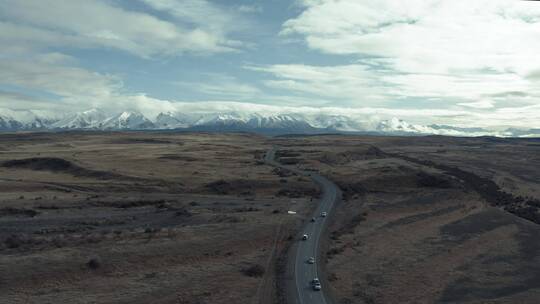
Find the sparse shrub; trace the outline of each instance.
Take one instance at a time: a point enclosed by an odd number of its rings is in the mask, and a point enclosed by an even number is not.
[[[9,207],[6,208],[4,208],[0,209],[0,216],[5,215],[21,216],[34,217],[40,213],[32,209],[21,209]]]
[[[516,206],[507,206],[506,205],[505,210],[518,216],[536,223],[540,223],[540,214],[538,209],[534,207],[530,206],[526,207]]]
[[[449,188],[452,186],[449,180],[446,179],[440,176],[433,175],[423,172],[419,172],[417,175],[417,182],[418,186],[422,187],[439,188]]]
[[[147,279],[151,279],[156,277],[157,275],[157,273],[155,272],[151,272],[153,273],[149,273],[145,274],[145,278]]]
[[[378,287],[382,286],[384,283],[380,275],[376,274],[371,274],[369,273],[365,275],[365,277],[367,285],[371,286]]]
[[[281,197],[286,196],[284,197],[295,198],[299,198],[303,196],[301,192],[296,189],[282,189],[278,191],[277,196]]]
[[[330,273],[328,276],[328,281],[333,282],[333,281],[337,281],[338,279],[337,275],[334,273]]]
[[[87,243],[97,243],[101,241],[102,239],[102,237],[96,234],[89,234],[85,239]]]
[[[91,270],[96,270],[101,267],[101,262],[99,258],[91,258],[86,264],[88,268],[93,269]]]
[[[65,240],[62,237],[58,236],[54,238],[53,237],[52,243],[55,247],[60,248],[64,247],[66,244]]]
[[[356,290],[354,291],[353,296],[358,298],[362,299],[363,303],[370,304],[374,304],[375,302],[374,298],[363,289],[358,286]],[[345,302],[348,303],[354,303],[349,299],[350,302]]]
[[[24,244],[26,240],[23,236],[19,235],[12,235],[8,237],[7,237],[4,242],[7,247],[13,249],[18,248]]]
[[[259,209],[258,208],[250,207],[243,207],[239,208],[235,208],[233,209],[235,213],[236,212],[242,213],[245,212],[252,212],[259,211]]]
[[[279,157],[279,162],[284,165],[294,165],[300,163],[300,159],[293,157],[281,157],[280,159]]]
[[[184,208],[179,208],[175,213],[176,216],[191,217],[192,215],[192,214],[188,209]]]
[[[41,205],[37,206],[37,209],[50,210],[56,210],[60,209],[60,207],[56,205]]]
[[[167,202],[163,202],[156,205],[157,210],[158,209],[171,209],[171,204]]]
[[[540,200],[536,199],[527,199],[529,200],[525,203],[528,205],[533,207],[540,208]]]
[[[333,256],[344,252],[344,247],[332,247],[327,253],[328,258],[331,258]]]
[[[354,216],[345,222],[343,226],[339,229],[335,231],[332,232],[330,238],[334,240],[339,240],[339,239],[342,235],[355,233],[354,232],[355,230],[358,225],[362,222],[366,220],[365,215],[363,215],[368,213],[366,212],[361,213],[363,214],[359,214]]]
[[[205,189],[206,188],[215,193],[220,194],[228,194],[232,188],[231,184],[228,182],[224,180],[218,180],[205,185]]]
[[[159,209],[162,208],[168,208],[171,206],[165,200],[161,199],[162,200],[136,200],[120,201],[108,202],[104,202],[100,201],[95,203],[98,205],[107,206],[111,206],[115,208],[125,209],[132,208],[151,206],[154,206]]]
[[[215,215],[211,220],[211,222],[218,223],[236,223],[245,222],[245,218],[243,217],[232,216],[220,214],[221,215]]]
[[[265,272],[265,268],[261,265],[257,264],[243,269],[242,272],[246,275],[250,277],[261,277]]]
[[[340,181],[339,183],[338,181],[338,186],[342,189],[345,201],[346,200],[360,196],[364,196],[368,191],[364,184],[360,182],[350,182]]]
[[[294,175],[296,175],[295,174],[288,170],[287,170],[280,168],[276,168],[272,170],[272,172],[280,177],[288,177]]]

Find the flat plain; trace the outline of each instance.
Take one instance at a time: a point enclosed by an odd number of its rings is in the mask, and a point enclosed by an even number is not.
[[[540,296],[540,214],[540,141],[532,139],[421,137],[381,137],[336,135],[268,137],[241,133],[232,134],[141,132],[66,132],[0,134],[0,295],[9,303],[282,303],[280,277],[287,248],[296,238],[300,226],[315,205],[320,191],[309,179],[289,174],[264,164],[262,158],[267,150],[277,145],[281,163],[319,172],[335,182],[343,190],[343,198],[332,215],[327,237],[323,244],[323,263],[330,292],[337,303],[534,303]]]
[[[288,208],[304,209],[318,189],[307,180],[277,175],[272,167],[264,165],[259,159],[268,146],[265,138],[246,134],[219,135],[215,134],[82,133],[0,135],[0,236],[1,240],[0,269],[0,291],[3,300],[12,303],[248,303],[261,299],[270,301],[273,294],[273,264],[295,219],[285,215]]]

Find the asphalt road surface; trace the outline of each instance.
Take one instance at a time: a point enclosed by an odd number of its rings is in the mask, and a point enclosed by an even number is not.
[[[313,215],[316,221],[311,223],[311,217],[307,219],[302,234],[308,234],[308,240],[298,240],[298,244],[296,248],[295,258],[288,262],[295,264],[290,266],[294,268],[294,282],[297,293],[297,303],[304,304],[322,304],[331,303],[329,298],[325,290],[324,282],[322,282],[322,288],[319,292],[314,290],[311,282],[315,278],[320,278],[319,273],[319,242],[329,216],[330,216],[334,205],[338,200],[340,196],[338,187],[328,179],[314,172],[300,170],[291,166],[285,166],[279,163],[275,159],[275,147],[266,153],[265,160],[268,164],[288,170],[297,174],[309,177],[320,186],[323,194]],[[315,257],[315,264],[308,264],[307,261],[311,257]],[[327,212],[328,216],[324,217],[321,216],[322,212]]]

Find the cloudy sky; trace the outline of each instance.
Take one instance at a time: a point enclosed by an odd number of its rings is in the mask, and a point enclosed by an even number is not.
[[[60,111],[75,111],[98,107],[106,109],[131,109],[154,115],[162,111],[198,109],[315,111],[363,115],[393,116],[420,123],[441,123],[465,126],[507,126],[540,127],[540,2],[505,0],[376,0],[214,0],[0,0],[0,108]]]

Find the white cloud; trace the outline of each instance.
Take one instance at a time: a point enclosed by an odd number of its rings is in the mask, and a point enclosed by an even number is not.
[[[63,111],[75,111],[97,107],[112,110],[137,109],[153,114],[174,109],[169,101],[160,100],[149,97],[144,94],[130,93],[125,92],[123,83],[119,77],[110,75],[93,72],[75,65],[72,58],[58,53],[36,55],[26,60],[0,61],[0,83],[15,88],[21,88],[25,91],[31,91],[33,95],[14,92],[0,92],[0,108]]]
[[[77,98],[97,99],[109,97],[113,91],[118,90],[122,85],[120,79],[114,76],[100,74],[76,67],[60,65],[55,62],[52,64],[46,61],[41,61],[35,59],[26,61],[0,61],[0,83],[17,86],[33,90],[37,90],[62,97],[66,99]]]
[[[138,0],[157,10],[161,11],[174,17],[184,25],[191,25],[217,33],[224,36],[225,33],[234,32],[247,26],[244,20],[236,13],[234,8],[226,5],[220,6],[213,2],[205,0],[184,0],[180,1],[174,0]]]
[[[211,96],[224,99],[245,100],[252,100],[263,93],[258,87],[240,81],[234,77],[220,74],[206,74],[206,80],[203,82],[195,82],[177,81],[172,84],[180,87],[184,90],[186,90],[199,93],[205,96]]]
[[[447,72],[451,69],[473,70],[477,68],[492,68],[498,71],[515,70],[529,72],[531,60],[540,41],[536,39],[540,29],[537,23],[540,18],[540,7],[534,3],[528,3],[524,1],[500,0],[458,1],[418,0],[403,2],[387,0],[371,2],[365,1],[343,0],[341,1],[318,1],[307,4],[307,8],[298,18],[287,21],[284,25],[284,33],[297,33],[303,35],[310,46],[325,52],[335,54],[367,54],[389,58],[394,66],[400,70],[408,72]]]
[[[0,108],[2,113],[6,112],[6,109],[13,110],[43,109],[45,109],[50,106],[51,101],[46,99],[33,96],[21,93],[14,92],[0,91]]]
[[[254,66],[246,66],[247,69],[269,73],[276,77],[275,78],[264,82],[269,87],[287,90],[296,93],[305,93],[332,100],[340,99],[358,104],[375,103],[387,100],[388,96],[386,93],[387,89],[385,85],[380,79],[384,73],[372,71],[366,66],[358,64],[338,66],[315,66],[295,64],[288,65]]]
[[[201,53],[209,53],[233,51],[241,44],[228,38],[229,27],[224,26],[228,14],[219,10],[205,1],[185,0],[179,8],[185,7],[193,9],[180,15],[180,8],[171,12],[179,18],[178,22],[167,21],[146,13],[127,10],[108,1],[96,0],[91,1],[81,0],[64,1],[60,0],[39,1],[23,0],[2,0],[0,4],[0,41],[1,45],[13,45],[23,49],[34,48],[40,49],[54,47],[103,48],[117,49],[145,57],[157,55],[176,55],[184,52]],[[162,0],[143,0],[157,9],[165,9],[177,2]],[[207,20],[203,17],[209,13],[213,14]]]
[[[239,11],[243,13],[259,13],[263,12],[263,8],[259,5],[240,5],[238,8]]]
[[[492,101],[488,100],[481,100],[477,102],[461,103],[457,104],[461,106],[468,107],[478,109],[490,109],[494,107],[494,105]]]
[[[540,106],[536,105],[511,108],[503,108],[488,112],[473,112],[461,109],[448,109],[418,108],[402,109],[387,107],[346,107],[324,106],[280,106],[242,102],[213,101],[205,102],[172,102],[171,106],[177,111],[184,113],[214,113],[219,112],[224,113],[241,113],[245,114],[256,113],[271,114],[276,115],[281,114],[322,115],[340,115],[353,118],[361,122],[377,122],[383,119],[390,119],[394,117],[402,118],[409,122],[421,124],[447,124],[450,119],[453,125],[465,127],[477,126],[482,127],[493,127],[512,126],[528,128],[540,127]]]
[[[497,0],[459,1],[428,0],[396,1],[391,0],[371,1],[340,0],[303,0],[304,11],[296,18],[287,21],[283,26],[282,35],[298,35],[303,37],[310,48],[331,54],[356,56],[361,59],[368,58],[380,68],[391,72],[380,80],[394,85],[391,94],[418,97],[439,97],[444,100],[461,99],[462,103],[470,103],[481,99],[488,95],[498,94],[507,91],[520,91],[534,97],[538,104],[540,97],[539,84],[531,83],[540,69],[537,53],[540,47],[540,4],[529,1]],[[375,75],[379,71],[369,70]]]
[[[205,0],[137,0],[138,6],[132,6],[123,1],[99,0],[42,1],[22,0],[0,0],[0,84],[14,90],[0,92],[0,107],[77,110],[94,107],[140,110],[151,116],[163,111],[237,110],[242,111],[327,113],[387,118],[398,117],[421,123],[443,123],[480,126],[503,125],[537,126],[540,119],[540,62],[537,54],[540,47],[540,5],[526,1],[492,0],[465,1],[415,0],[404,2],[390,0],[368,1],[346,0],[301,0],[303,12],[283,25],[282,38],[292,41],[305,41],[309,47],[324,54],[347,55],[341,65],[323,65],[327,58],[309,55],[305,59],[312,64],[264,64],[264,56],[258,64],[250,63],[245,68],[265,75],[265,79],[256,78],[243,82],[232,76],[210,77],[203,82],[177,81],[176,85],[200,94],[198,99],[221,100],[214,102],[178,102],[153,98],[147,94],[127,90],[119,76],[93,72],[78,65],[78,59],[61,53],[67,48],[118,50],[145,58],[184,54],[207,54],[236,51],[247,46],[252,42],[235,40],[234,35],[251,27],[243,19],[249,13],[263,13],[258,5],[227,5]],[[243,61],[231,59],[232,65],[247,65]],[[396,108],[398,102],[409,103]],[[232,100],[243,101],[239,103],[224,102]],[[252,103],[265,103],[273,106]]]
[[[173,109],[170,102],[152,98],[143,93],[127,92],[119,76],[95,72],[77,65],[80,58],[72,57],[55,50],[70,48],[97,49],[110,49],[122,51],[146,58],[157,56],[172,56],[187,52],[191,54],[203,54],[236,51],[243,43],[228,38],[231,33],[241,28],[242,21],[233,14],[234,9],[226,9],[204,0],[171,1],[167,0],[137,0],[162,13],[153,15],[147,11],[137,11],[119,6],[119,2],[103,0],[38,1],[26,0],[0,0],[0,84],[9,88],[10,92],[0,92],[0,107],[19,109],[49,109],[70,111],[94,107],[117,109],[140,109],[150,113]],[[232,88],[247,91],[247,87]]]
[[[171,102],[170,106],[181,113],[229,113],[233,112],[246,114],[251,113],[274,114],[297,114],[314,116],[319,115],[340,115],[352,118],[360,122],[368,123],[396,117],[404,119],[409,122],[428,125],[433,124],[447,124],[450,120],[452,125],[464,127],[506,127],[510,126],[528,128],[540,128],[540,105],[534,105],[519,107],[495,109],[487,112],[472,112],[468,110],[455,109],[414,108],[402,109],[387,107],[346,107],[324,106],[280,106],[242,102],[208,101],[206,102]]]
[[[532,90],[530,82],[517,75],[512,73],[502,74],[460,74],[428,74],[422,73],[414,74],[397,74],[385,76],[382,80],[395,85],[394,94],[405,96],[428,97],[458,98],[466,100],[477,100],[486,96],[498,94],[508,91],[527,91]]]

